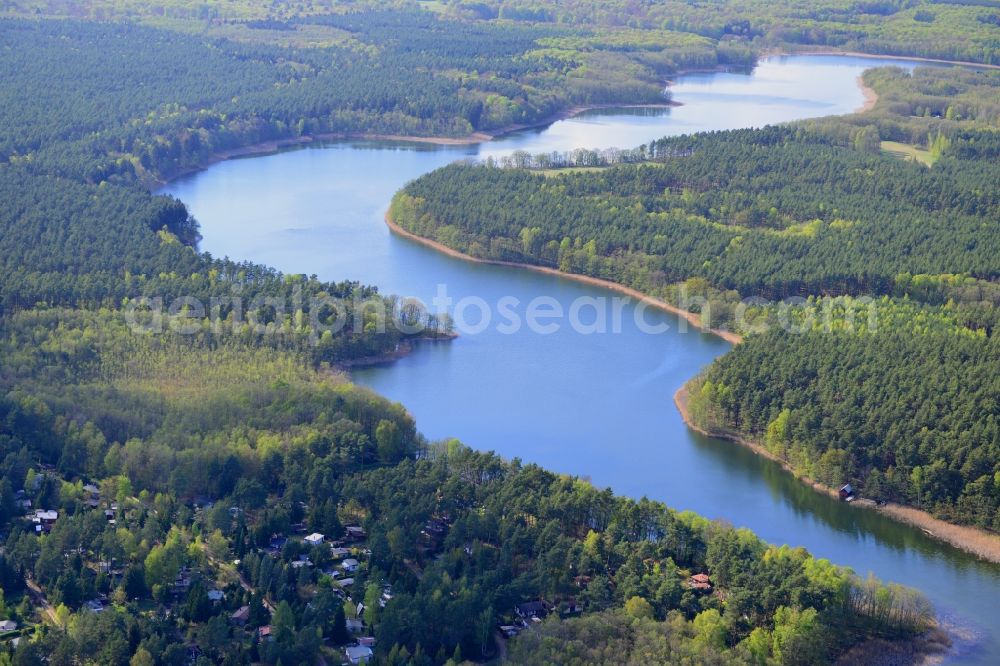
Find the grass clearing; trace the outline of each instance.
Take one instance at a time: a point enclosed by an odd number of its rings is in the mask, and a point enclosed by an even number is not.
[[[881,141],[881,150],[886,153],[905,160],[913,160],[923,164],[929,167],[933,166],[935,159],[929,151],[918,147],[898,142],[890,141]]]

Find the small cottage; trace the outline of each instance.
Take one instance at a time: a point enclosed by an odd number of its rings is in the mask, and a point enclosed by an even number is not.
[[[543,618],[549,613],[549,606],[545,601],[537,600],[520,604],[515,607],[515,611],[518,616],[524,619],[533,618]]]
[[[233,612],[230,616],[231,621],[238,626],[243,626],[248,622],[250,614],[250,609],[248,605],[243,605],[238,610]]]
[[[361,664],[370,662],[373,657],[373,652],[371,648],[367,646],[358,645],[345,648],[345,652],[348,662],[353,665]]]
[[[712,587],[710,577],[704,573],[699,573],[691,576],[689,580],[689,585],[692,589],[701,590],[711,590]]]

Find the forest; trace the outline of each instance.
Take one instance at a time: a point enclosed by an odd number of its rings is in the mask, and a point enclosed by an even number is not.
[[[401,353],[415,336],[448,335],[447,322],[414,319],[397,300],[350,280],[329,282],[198,251],[199,227],[183,204],[147,188],[246,146],[321,136],[384,134],[465,136],[534,123],[573,106],[608,102],[667,103],[664,80],[685,68],[746,67],[768,46],[807,44],[992,61],[996,54],[990,6],[933,5],[917,18],[916,3],[876,3],[859,9],[831,0],[805,20],[772,5],[730,3],[720,15],[686,3],[400,2],[0,0],[3,84],[0,88],[0,553],[0,617],[18,627],[0,636],[0,664],[300,664],[317,654],[339,661],[345,646],[372,647],[379,663],[420,665],[484,661],[508,646],[502,632],[523,620],[539,630],[509,641],[510,651],[594,650],[594,625],[603,625],[605,647],[628,642],[636,659],[759,664],[825,662],[869,638],[906,639],[931,627],[934,613],[920,594],[858,575],[794,548],[771,546],[744,530],[594,488],[584,481],[422,437],[404,408],[351,384],[340,368]],[[510,217],[494,227],[464,229],[439,196],[458,194],[436,173],[416,183],[393,204],[400,222],[480,255],[549,263],[654,290],[672,290],[680,279],[724,305],[744,293],[883,294],[928,302],[926,317],[955,348],[898,377],[912,393],[931,364],[984,374],[993,323],[976,301],[995,299],[995,241],[975,220],[996,213],[996,138],[981,129],[997,119],[992,79],[909,77],[885,71],[870,83],[895,104],[869,129],[851,123],[657,142],[629,154],[635,163],[590,176],[546,176],[492,167],[449,168],[449,180],[494,186],[493,200],[461,194],[462,204],[485,214],[506,196]],[[945,440],[889,462],[882,451],[843,465],[844,474],[883,474],[878,489],[944,511],[975,501],[980,523],[997,495],[971,445],[996,436],[988,427],[969,439],[960,420],[937,423]],[[736,379],[748,372],[733,355],[733,373],[714,365],[708,410],[750,430],[773,425],[788,451],[815,450],[809,405],[777,388],[766,404]],[[937,159],[933,170],[879,154],[882,140],[925,142]],[[566,216],[537,221],[520,197],[523,188],[537,205],[578,206],[587,226],[574,231]],[[886,178],[848,178],[812,195],[807,182],[840,169],[864,174],[878,169]],[[744,248],[797,260],[768,278],[766,264],[739,261]],[[947,399],[996,407],[987,381],[973,391],[948,387]],[[936,464],[954,445],[967,451],[954,471]],[[741,161],[727,173],[713,172],[708,157]],[[900,220],[889,213],[893,196],[909,201]],[[889,256],[912,240],[912,259]],[[766,169],[802,172],[799,178],[777,178]],[[826,173],[799,154],[829,161]],[[338,329],[331,300],[346,310]],[[140,334],[161,317],[161,334]],[[749,356],[763,335],[738,349]],[[437,230],[434,215],[456,219]]]
[[[911,75],[894,67],[866,71],[865,82],[880,94],[874,110],[854,116],[806,121],[787,126],[668,138],[609,156],[587,169],[559,169],[594,156],[514,156],[505,164],[452,165],[415,180],[396,196],[390,214],[404,228],[479,258],[534,264],[615,281],[700,315],[703,325],[743,333],[745,341],[715,363],[690,387],[692,417],[710,430],[735,433],[760,442],[799,473],[834,488],[851,481],[866,498],[910,504],[952,522],[1000,531],[1000,438],[996,429],[1000,389],[995,380],[1000,235],[987,221],[1000,219],[997,95],[1000,77],[994,72],[919,67]],[[883,139],[919,145],[933,157],[933,166],[887,154]]]
[[[304,18],[307,27],[334,31],[337,43],[313,49],[217,39],[131,24],[0,19],[0,33],[9,48],[9,83],[0,94],[0,118],[9,129],[0,140],[0,158],[30,171],[91,182],[165,179],[202,163],[215,154],[250,144],[318,135],[362,133],[461,136],[535,122],[570,106],[624,100],[640,103],[665,103],[663,78],[685,66],[711,66],[736,59],[749,65],[753,53],[734,53],[700,37],[663,31],[633,51],[619,51],[615,42],[583,29],[443,21],[422,10],[397,10]]]
[[[480,258],[532,263],[613,280],[660,296],[681,279],[702,278],[717,290],[776,299],[800,295],[887,294],[894,289],[897,275],[957,273],[988,281],[998,278],[996,256],[1000,235],[982,229],[982,220],[1000,215],[1000,200],[991,184],[1000,177],[996,162],[943,156],[933,169],[880,154],[877,142],[873,152],[837,144],[837,139],[801,128],[775,127],[679,137],[654,141],[643,151],[648,162],[593,171],[571,171],[553,178],[525,170],[451,164],[410,184],[394,199],[392,215],[404,227]],[[962,140],[978,143],[978,135],[962,135]],[[869,130],[855,130],[859,140]]]
[[[186,0],[3,0],[0,10],[23,16],[40,15],[103,20],[128,19],[159,26],[190,31],[206,29],[217,34],[250,38],[244,31],[233,32],[241,24],[253,24],[258,30],[273,29],[276,23],[296,23],[309,16],[339,14],[372,7],[425,8],[448,18],[469,21],[490,21],[608,29],[667,30],[682,32],[726,43],[750,46],[754,52],[777,46],[783,48],[823,48],[993,63],[1000,59],[1000,43],[994,30],[1000,20],[1000,7],[992,0],[817,0],[806,5],[755,0],[728,0],[723,3],[700,3],[681,0],[646,1],[608,0],[446,0],[431,2],[405,0]]]
[[[101,313],[37,311],[4,318],[3,337],[6,378],[18,387],[2,399],[0,508],[6,529],[0,561],[4,617],[26,622],[34,615],[32,584],[51,602],[51,623],[12,652],[0,648],[0,662],[16,664],[71,664],[82,658],[108,664],[302,663],[317,654],[329,655],[358,631],[374,635],[380,664],[454,664],[495,655],[495,626],[512,622],[517,605],[543,599],[552,619],[575,627],[579,613],[623,613],[670,638],[667,644],[649,646],[650,655],[736,663],[810,663],[827,660],[866,637],[904,638],[927,629],[932,611],[916,592],[866,579],[795,548],[769,546],[748,532],[649,502],[627,500],[578,480],[467,449],[455,441],[427,445],[403,409],[289,354],[227,346],[208,351],[179,336],[139,338]],[[59,514],[37,537],[18,509],[25,500]],[[689,585],[692,575],[708,572],[715,593]],[[302,536],[310,530],[341,545],[308,543]],[[350,579],[339,576],[340,567],[353,567]]]

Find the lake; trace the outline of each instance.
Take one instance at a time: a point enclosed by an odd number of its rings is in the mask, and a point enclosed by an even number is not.
[[[770,462],[737,445],[696,435],[685,426],[671,400],[676,389],[730,347],[726,342],[694,330],[682,331],[676,317],[613,300],[612,292],[555,276],[461,261],[390,234],[382,219],[392,195],[410,179],[456,160],[497,156],[523,149],[533,153],[579,148],[632,147],[665,135],[746,127],[854,111],[865,102],[856,78],[868,67],[891,63],[912,69],[913,62],[839,56],[796,56],[765,59],[752,73],[707,73],[679,77],[672,89],[677,108],[598,110],[484,144],[456,146],[370,141],[342,141],[220,163],[168,185],[162,191],[183,200],[202,224],[203,250],[333,280],[351,279],[379,286],[382,292],[417,297],[428,303],[443,288],[467,321],[462,336],[450,343],[421,343],[412,354],[392,364],[354,371],[355,380],[406,406],[428,439],[457,437],[470,446],[588,478],[595,484],[635,498],[643,496],[749,528],[772,543],[804,546],[817,555],[925,591],[944,621],[964,634],[951,658],[954,663],[1000,663],[1000,567],[986,564],[872,512],[848,506],[812,491]],[[562,308],[564,316],[541,319],[534,328],[525,324],[532,306],[538,315]]]

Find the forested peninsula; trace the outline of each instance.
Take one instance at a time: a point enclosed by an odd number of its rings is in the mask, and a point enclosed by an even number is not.
[[[577,105],[665,103],[664,80],[684,69],[750,66],[762,49],[817,46],[994,62],[996,11],[988,6],[821,2],[807,18],[783,3],[733,2],[721,13],[682,3],[434,3],[7,0],[0,5],[3,82],[0,92],[0,559],[0,664],[285,664],[341,658],[349,645],[387,664],[439,664],[498,659],[504,650],[524,661],[572,649],[581,661],[600,662],[606,646],[617,646],[612,662],[823,663],[868,640],[907,641],[933,628],[933,611],[918,593],[857,575],[797,548],[770,546],[749,532],[643,500],[627,500],[578,480],[448,443],[427,443],[404,408],[351,384],[337,368],[360,359],[394,354],[413,336],[355,303],[375,303],[405,322],[399,302],[349,278],[335,283],[197,251],[200,228],[180,201],[150,194],[147,188],[235,150],[329,134],[461,137],[536,122]],[[928,324],[974,348],[991,340],[990,312],[955,294],[992,294],[988,244],[946,277],[931,233],[909,279],[872,273],[835,275],[820,261],[764,281],[760,266],[711,265],[657,280],[700,279],[701,292],[723,309],[737,289],[759,282],[774,291],[821,283],[847,295],[863,283],[928,308]],[[996,143],[973,131],[979,109],[974,90],[966,107],[939,109],[941,89],[920,95],[913,117],[949,120],[929,146],[946,178],[926,180],[916,165],[900,164],[908,194],[927,188],[962,227],[962,242],[978,244],[974,216],[993,209],[991,172],[965,170],[962,155],[995,155]],[[733,226],[711,208],[739,203],[720,201],[682,211],[707,228],[695,244],[710,251],[740,236],[780,248],[866,223],[838,212],[797,220],[807,203],[792,182],[780,201]],[[846,125],[829,134],[770,129],[736,143],[781,161],[781,145],[798,140],[857,170],[890,163],[868,154],[879,140],[907,140],[895,110],[877,131]],[[638,175],[629,199],[654,203],[643,172],[670,163],[659,150],[698,153],[713,137],[693,137],[688,144],[657,143]],[[549,239],[513,228],[499,249],[520,248],[523,261],[549,262]],[[604,240],[571,236],[567,262],[604,267]],[[940,473],[928,462],[918,498],[959,507],[938,491]],[[543,614],[536,633],[506,642],[500,627]],[[723,414],[739,393],[722,379],[709,397]],[[493,169],[500,194],[537,177]],[[331,299],[345,307],[343,327],[329,327]],[[781,417],[785,402],[760,409],[768,425]],[[583,196],[592,185],[581,177],[568,196]],[[981,482],[984,511],[997,491]],[[916,196],[914,216],[932,204]],[[156,299],[180,305],[157,313]],[[396,206],[432,206],[416,197]],[[472,167],[453,177],[483,177]],[[910,142],[927,134],[918,123]]]
[[[996,317],[999,237],[987,221],[1000,217],[996,192],[1000,73],[952,68],[918,68],[912,75],[893,67],[867,71],[863,79],[878,95],[878,105],[864,114],[784,126],[670,138],[616,154],[516,155],[502,164],[452,165],[414,181],[395,197],[389,216],[402,228],[478,258],[530,264],[619,283],[700,317],[705,328],[723,328],[745,340],[690,384],[688,416],[703,429],[758,443],[795,473],[834,489],[850,482],[864,498],[916,507],[947,521],[984,530],[979,544],[958,544],[991,560],[999,557],[992,532],[1000,531],[1000,441],[996,427]]]

